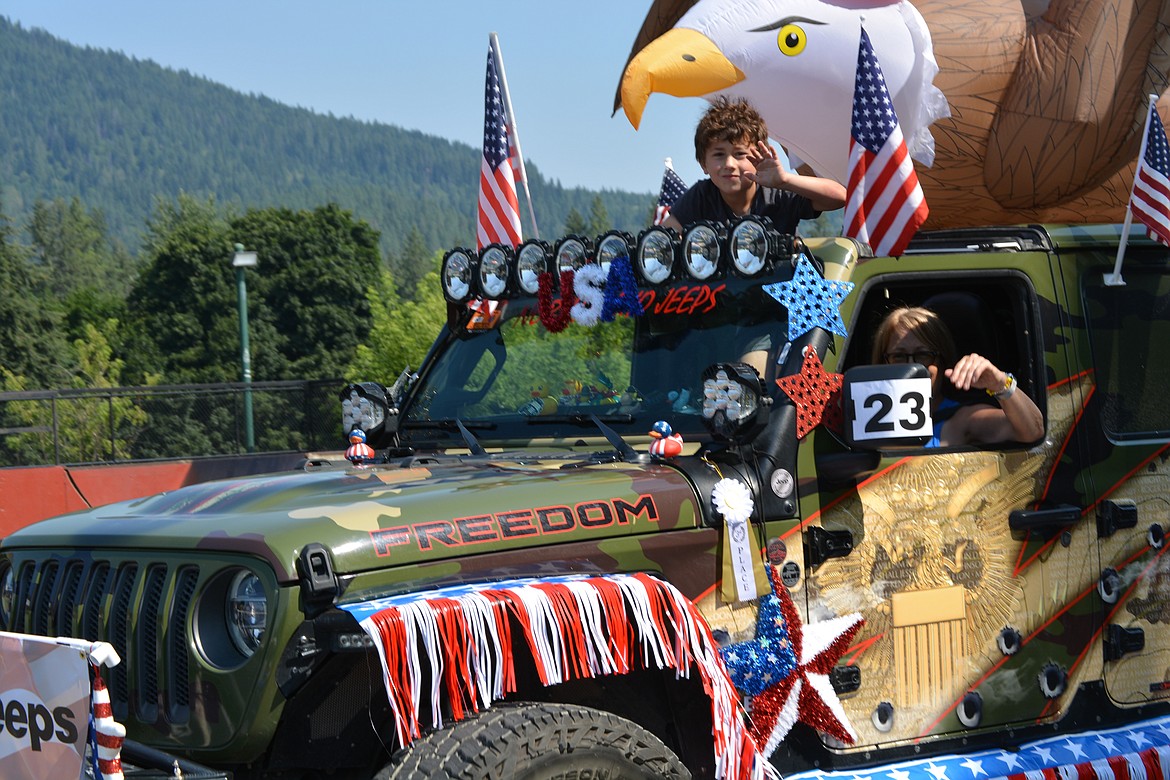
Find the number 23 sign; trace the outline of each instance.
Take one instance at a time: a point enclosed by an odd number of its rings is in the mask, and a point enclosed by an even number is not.
[[[931,382],[929,376],[889,376],[890,369],[885,367],[865,367],[873,373],[888,374],[884,376],[855,376],[856,368],[847,373],[843,387],[846,406],[847,436],[852,444],[877,443],[920,444],[933,435],[933,421],[931,415]]]

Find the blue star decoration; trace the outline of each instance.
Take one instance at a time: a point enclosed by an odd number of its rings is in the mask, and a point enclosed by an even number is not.
[[[779,599],[773,591],[759,598],[755,638],[723,648],[721,652],[731,680],[737,689],[752,696],[762,693],[766,688],[779,682],[789,676],[796,668],[796,656],[789,635]]]
[[[719,649],[734,686],[750,696],[750,733],[764,757],[770,756],[796,722],[803,722],[847,744],[854,743],[857,736],[830,682],[829,675],[865,621],[859,613],[833,618],[806,626],[802,624],[791,596],[783,585],[775,567],[768,567],[772,591],[759,599],[755,638]]]
[[[820,275],[807,257],[801,256],[792,280],[764,285],[764,290],[788,309],[788,336],[791,341],[818,326],[844,337],[847,333],[844,323],[840,316],[839,309],[841,304],[855,286],[853,282],[829,281]]]

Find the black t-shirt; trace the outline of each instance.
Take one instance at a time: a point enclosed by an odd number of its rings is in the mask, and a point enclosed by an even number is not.
[[[811,202],[806,198],[789,191],[758,186],[749,211],[752,215],[769,217],[778,231],[784,234],[796,234],[799,221],[803,219],[815,219],[821,212],[813,208]],[[700,220],[731,221],[737,218],[709,177],[697,182],[671,205],[670,214],[685,227]]]

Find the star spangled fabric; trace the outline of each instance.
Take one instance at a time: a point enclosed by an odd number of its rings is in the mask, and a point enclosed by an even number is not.
[[[971,780],[1059,780],[1064,777],[1079,780],[1164,780],[1170,768],[1170,718],[1166,716],[1113,729],[1098,730],[1048,737],[1007,750],[998,748],[912,759],[870,768],[860,772],[855,768],[836,771],[812,770],[785,775],[785,780]]]
[[[478,203],[477,228],[477,244],[480,249],[492,242],[516,247],[522,239],[516,181],[499,78],[493,53],[489,48],[486,73],[484,135]]]
[[[1131,208],[1133,216],[1145,225],[1151,238],[1170,247],[1170,151],[1164,126],[1156,109],[1151,101],[1148,119],[1144,153],[1138,161],[1132,195]]]
[[[687,187],[685,183],[668,163],[665,167],[653,224],[661,225],[669,215],[673,203],[686,191]]]
[[[848,172],[847,197],[844,216],[845,234],[869,244],[877,255],[900,256],[917,229],[927,218],[928,208],[910,157],[885,81],[866,32],[861,31],[852,118]]]

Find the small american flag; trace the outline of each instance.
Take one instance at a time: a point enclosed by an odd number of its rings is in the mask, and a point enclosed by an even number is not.
[[[1150,237],[1165,245],[1170,246],[1170,151],[1165,130],[1152,99],[1148,117],[1144,154],[1139,159],[1135,174],[1131,204],[1132,215],[1146,225]]]
[[[861,33],[852,117],[847,194],[844,216],[845,234],[870,244],[876,254],[899,256],[928,214],[928,208],[904,140],[885,81],[866,32],[862,29]]]
[[[479,249],[491,243],[499,243],[515,246],[522,240],[518,198],[506,120],[499,79],[493,52],[489,48],[486,73],[484,137],[478,203],[477,230],[477,244]]]
[[[669,157],[667,158],[653,223],[660,226],[667,217],[673,204],[686,190],[687,186],[671,166]]]

